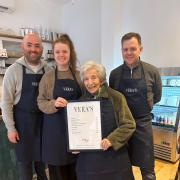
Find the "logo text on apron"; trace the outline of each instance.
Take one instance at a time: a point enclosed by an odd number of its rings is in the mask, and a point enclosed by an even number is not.
[[[40,82],[32,82],[32,86],[38,87],[39,83]]]
[[[75,90],[73,88],[69,87],[63,87],[63,90],[69,92],[73,92]]]
[[[136,88],[126,88],[125,91],[129,93],[134,93],[138,92],[138,89]]]

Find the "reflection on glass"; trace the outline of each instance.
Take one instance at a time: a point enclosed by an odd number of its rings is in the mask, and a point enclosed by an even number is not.
[[[178,109],[180,100],[180,76],[161,76],[163,88],[162,91],[162,97],[160,102],[155,105],[152,111],[153,115],[152,124],[154,125],[161,126],[174,129],[176,124],[176,121],[180,119],[178,118],[177,117],[178,113]]]

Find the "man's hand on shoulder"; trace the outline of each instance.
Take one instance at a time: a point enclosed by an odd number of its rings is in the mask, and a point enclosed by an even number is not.
[[[19,135],[17,131],[11,131],[13,132],[8,132],[7,136],[8,136],[9,141],[12,143],[16,143],[20,140]]]

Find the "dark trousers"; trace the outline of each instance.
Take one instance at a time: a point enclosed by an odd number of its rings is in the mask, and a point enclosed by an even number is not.
[[[142,180],[156,180],[155,172],[154,169],[150,169],[140,168],[142,176]]]
[[[45,164],[41,162],[35,161],[37,162],[26,162],[28,163],[20,162],[18,164],[19,170],[19,174],[20,180],[32,180],[33,174],[33,166],[34,164],[34,168],[37,175],[37,180],[48,180],[45,172]]]
[[[48,165],[49,170],[49,174],[50,180],[74,180],[78,179],[76,177],[75,168],[75,164],[72,164],[68,165],[60,166]]]

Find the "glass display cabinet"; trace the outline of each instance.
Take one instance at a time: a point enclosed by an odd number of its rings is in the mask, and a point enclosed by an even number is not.
[[[180,67],[175,67],[173,68],[159,68],[160,72],[162,81],[162,96],[161,101],[154,106],[152,111],[153,115],[152,123],[153,127],[154,145],[155,156],[172,162],[176,162],[179,158],[179,153],[178,155],[179,147],[177,141],[180,131],[180,122],[179,124],[180,118]]]

